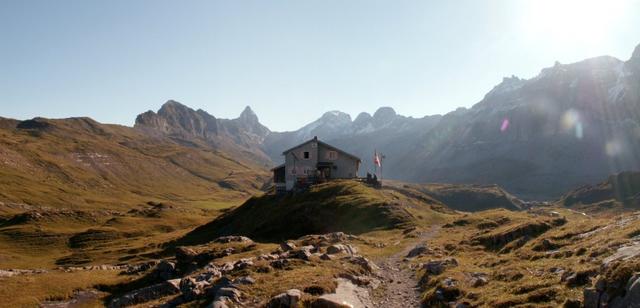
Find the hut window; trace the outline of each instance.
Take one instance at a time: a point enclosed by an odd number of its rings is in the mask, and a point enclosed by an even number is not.
[[[329,151],[328,154],[328,159],[331,160],[336,160],[338,157],[338,153],[335,151]]]
[[[309,159],[310,157],[310,152],[306,151],[303,153],[304,160],[305,159]]]

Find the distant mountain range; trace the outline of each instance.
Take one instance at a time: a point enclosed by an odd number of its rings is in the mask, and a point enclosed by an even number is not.
[[[384,154],[383,177],[414,182],[431,182],[497,184],[524,199],[545,199],[559,197],[562,193],[581,185],[599,182],[612,173],[640,169],[640,45],[627,62],[604,56],[569,64],[556,63],[532,79],[506,78],[470,109],[460,108],[447,114],[415,118],[399,115],[390,107],[381,107],[373,115],[363,112],[354,119],[340,111],[328,111],[317,120],[297,130],[288,132],[273,132],[259,122],[258,117],[248,106],[237,119],[220,119],[202,110],[194,110],[171,99],[156,112],[148,111],[137,116],[134,130],[126,133],[169,142],[182,150],[192,148],[217,153],[232,160],[237,167],[262,172],[282,161],[282,151],[315,136],[363,158],[362,174],[373,169],[372,158],[374,149]],[[48,122],[42,119],[31,122],[2,119],[0,127],[6,130]],[[95,122],[86,122],[98,127],[104,127]]]

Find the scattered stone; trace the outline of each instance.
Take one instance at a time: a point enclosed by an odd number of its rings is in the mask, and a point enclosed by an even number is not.
[[[376,273],[379,269],[379,267],[374,263],[366,258],[362,256],[355,256],[350,259],[350,262],[359,265],[368,272],[371,273]]]
[[[410,251],[409,252],[406,257],[409,258],[414,258],[421,255],[426,254],[429,250],[426,245],[422,244],[416,246]]]
[[[39,269],[30,270],[16,269],[9,269],[7,270],[0,270],[0,278],[5,277],[9,277],[21,275],[36,274],[41,274],[49,272],[47,270]]]
[[[360,238],[354,235],[346,234],[342,232],[333,232],[335,233],[330,233],[322,235],[310,235],[304,236],[299,239],[302,243],[318,245],[322,247],[337,243],[343,243],[354,240],[360,240]]]
[[[584,270],[586,271],[572,272],[564,272],[561,277],[561,282],[565,282],[566,286],[573,287],[583,286],[590,283],[590,278],[595,276],[598,273],[594,270]]]
[[[225,274],[234,270],[235,264],[235,263],[230,261],[223,264],[219,268],[220,271],[224,274]]]
[[[324,308],[369,307],[374,307],[373,303],[371,303],[369,293],[367,289],[356,286],[348,280],[343,278],[337,278],[337,287],[334,293],[321,295],[311,303],[311,308]]]
[[[423,264],[422,268],[426,271],[427,274],[434,275],[438,275],[444,272],[444,270],[448,267],[455,267],[459,264],[455,258],[447,258],[443,260],[436,260],[430,261],[427,263]]]
[[[210,285],[207,281],[198,281],[192,277],[188,277],[180,280],[180,290],[184,298],[188,301],[193,300],[199,297],[205,293],[204,289]]]
[[[206,296],[215,300],[213,301],[222,301],[225,305],[229,301],[239,303],[242,295],[241,291],[237,289],[236,285],[226,277],[222,277],[211,287],[206,290]]]
[[[273,268],[278,269],[284,269],[288,267],[289,265],[289,260],[287,259],[280,259],[272,261],[271,260],[270,264]]]
[[[270,300],[266,306],[268,308],[295,308],[299,307],[299,303],[302,295],[301,291],[297,289],[290,289],[290,290],[275,296]]]
[[[343,253],[350,255],[354,255],[358,252],[357,248],[348,244],[344,245],[345,244],[334,244],[326,248],[326,253],[330,255],[332,254],[336,254]]]
[[[636,257],[640,255],[640,242],[634,242],[632,245],[620,247],[614,254],[608,257],[603,260],[603,266],[607,267],[614,261],[618,261],[618,260],[622,261],[630,259]]]
[[[239,277],[233,280],[233,284],[246,285],[250,285],[255,284],[256,280],[248,276],[242,276],[244,277]]]
[[[229,308],[229,306],[227,305],[225,300],[220,298],[215,300],[209,305],[205,308]]]
[[[304,246],[299,249],[294,251],[291,251],[290,254],[292,258],[303,259],[301,260],[309,261],[311,256],[312,256],[312,252],[315,248],[312,246]]]
[[[267,260],[265,261],[275,260],[279,258],[279,256],[278,255],[270,254],[263,254],[257,257],[258,260]]]
[[[241,295],[241,291],[233,287],[222,287],[217,289],[216,296],[214,297],[225,297],[235,302],[239,302],[240,300]]]
[[[222,236],[224,237],[219,237],[213,240],[213,242],[220,243],[228,243],[235,242],[252,244],[253,242],[254,241],[249,238],[244,236]]]
[[[291,251],[297,248],[297,246],[292,242],[284,242],[280,244],[280,247],[284,252]]]
[[[240,270],[248,268],[253,266],[254,264],[252,260],[250,259],[240,259],[234,263],[234,269]]]
[[[175,274],[176,269],[175,267],[175,263],[164,260],[161,261],[161,262],[157,264],[154,270],[153,275],[157,278],[163,280],[168,280],[172,278]]]
[[[180,292],[180,279],[176,279],[153,285],[140,289],[132,291],[111,301],[109,305],[112,308],[129,306],[146,302],[170,295],[176,294]]]
[[[356,276],[352,274],[347,273],[343,273],[338,275],[340,276],[338,277],[346,279],[350,281],[354,284],[361,287],[365,286],[370,287],[373,289],[377,289],[381,283],[378,279],[372,277],[364,276]]]
[[[488,282],[489,281],[486,274],[482,273],[471,273],[470,285],[477,288],[478,287],[486,285]]]
[[[326,253],[325,253],[321,255],[320,258],[322,260],[328,261],[329,260],[333,260],[334,257],[333,256]]]
[[[178,264],[189,264],[194,261],[197,254],[194,250],[189,248],[183,247],[178,247],[176,250],[176,260]]]

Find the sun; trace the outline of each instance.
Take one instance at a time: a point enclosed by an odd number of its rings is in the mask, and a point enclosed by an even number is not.
[[[610,31],[612,26],[624,13],[629,1],[619,0],[532,0],[526,2],[524,9],[524,17],[522,21],[528,35],[546,39],[554,42],[568,44],[597,44],[602,42]]]

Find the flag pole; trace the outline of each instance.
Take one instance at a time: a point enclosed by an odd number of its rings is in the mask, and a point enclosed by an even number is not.
[[[377,155],[377,150],[374,149],[374,174],[377,174],[377,161],[376,163]]]

